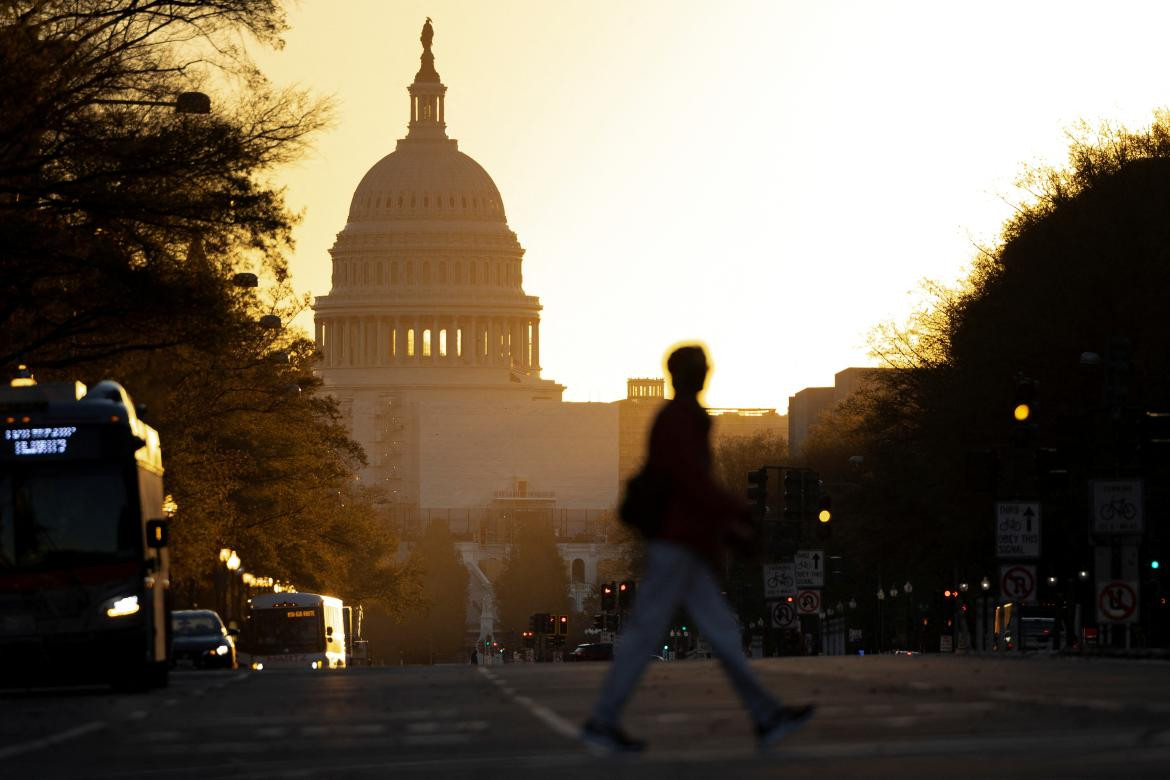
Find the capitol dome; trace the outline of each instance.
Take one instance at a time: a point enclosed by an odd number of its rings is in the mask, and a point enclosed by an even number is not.
[[[377,222],[408,219],[479,220],[507,222],[500,193],[489,175],[474,159],[454,148],[454,140],[447,143],[432,141],[411,142],[404,138],[395,151],[383,158],[368,171],[357,187],[350,205],[348,223]]]
[[[408,134],[366,172],[354,191],[346,224],[330,249],[333,269],[331,290],[315,300],[316,341],[321,351],[320,375],[331,388],[379,386],[389,392],[406,387],[466,391],[473,387],[498,397],[519,394],[529,398],[560,398],[561,386],[540,376],[540,301],[523,290],[524,249],[507,223],[502,196],[487,172],[446,135],[444,85],[440,82],[431,50],[433,31],[428,19],[423,31],[421,66],[409,88]]]

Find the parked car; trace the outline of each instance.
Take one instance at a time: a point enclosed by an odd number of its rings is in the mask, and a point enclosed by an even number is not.
[[[575,649],[566,654],[566,661],[611,661],[613,658],[613,643],[587,643],[578,645]]]
[[[236,631],[227,629],[216,612],[209,610],[178,610],[172,612],[172,664],[179,667],[235,669],[237,664],[235,641]]]

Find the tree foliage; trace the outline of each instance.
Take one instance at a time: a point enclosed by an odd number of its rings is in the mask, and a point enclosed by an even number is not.
[[[282,253],[289,245],[293,218],[280,192],[264,179],[274,166],[300,154],[309,134],[325,122],[328,107],[300,92],[274,89],[247,59],[240,36],[247,35],[265,45],[278,45],[285,18],[278,2],[219,0],[201,3],[125,0],[85,3],[68,0],[15,0],[0,9],[0,201],[0,329],[0,367],[20,361],[43,367],[65,367],[124,353],[185,344],[215,347],[232,318],[225,286],[229,270],[258,261],[279,282],[287,274]],[[140,103],[173,103],[179,93],[214,86],[213,109],[209,115],[178,114],[171,106],[147,106]],[[189,252],[194,241],[206,252]]]
[[[464,660],[469,573],[454,544],[454,538],[445,522],[431,522],[415,544],[409,562],[421,581],[421,601],[399,616],[390,633],[391,657],[410,663],[426,663],[460,661]]]
[[[1170,407],[1170,333],[1158,316],[1170,274],[1170,114],[1159,112],[1147,130],[1081,126],[1072,137],[1067,166],[1034,170],[1021,181],[1030,198],[1005,225],[999,245],[980,252],[965,283],[955,290],[934,286],[935,302],[901,328],[886,326],[876,331],[875,352],[890,368],[878,387],[833,412],[805,447],[813,465],[851,485],[849,512],[838,507],[838,533],[852,522],[867,559],[944,583],[966,567],[970,577],[989,572],[994,563],[991,500],[1020,489],[1042,494],[1052,505],[1044,535],[1069,561],[1085,552],[1068,540],[1084,538],[1081,496],[1056,495],[1008,477],[1036,473],[1036,458],[1051,447],[1071,464],[1075,478],[1087,477],[1093,466],[1093,441],[1103,402],[1103,376],[1081,364],[1082,352],[1105,354],[1122,343],[1130,358],[1123,406],[1138,410]],[[1039,381],[1032,445],[1025,453],[1013,446],[1011,407],[1018,374]],[[848,466],[852,454],[864,457],[861,465]]]
[[[249,571],[344,597],[407,605],[417,596],[410,569],[394,565],[395,539],[377,508],[378,497],[354,481],[365,455],[347,436],[335,403],[317,392],[319,381],[313,376],[314,344],[294,329],[261,327],[260,317],[274,315],[287,325],[308,303],[289,288],[285,258],[296,219],[269,178],[276,167],[301,155],[311,134],[328,120],[329,106],[300,91],[273,87],[247,57],[247,43],[279,47],[286,17],[276,0],[103,0],[15,0],[0,4],[0,327],[0,369],[28,362],[42,379],[118,379],[149,408],[145,418],[161,432],[168,489],[179,503],[172,534],[177,601],[196,601],[210,592],[220,547],[236,548]],[[176,113],[176,97],[194,89],[211,93],[211,114]],[[256,271],[268,286],[261,292],[236,286],[233,275],[239,271]]]
[[[529,616],[535,612],[569,613],[569,579],[566,563],[559,554],[551,525],[536,518],[531,520],[518,519],[515,524],[510,552],[502,572],[495,580],[494,586],[499,624],[504,630],[519,633],[527,629]]]

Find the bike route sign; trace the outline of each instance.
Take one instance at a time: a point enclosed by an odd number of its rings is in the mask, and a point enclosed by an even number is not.
[[[1122,623],[1132,623],[1138,621],[1138,582],[1115,580],[1098,584],[1097,605],[1097,616],[1099,622]]]
[[[763,575],[765,596],[765,600],[779,599],[797,595],[797,585],[795,564],[791,561],[779,563],[763,564]]]
[[[770,602],[769,607],[772,627],[782,629],[795,627],[798,623],[798,615],[795,605],[786,601]]]
[[[1142,480],[1093,480],[1092,485],[1092,526],[1094,534],[1107,535],[1137,535],[1143,532],[1142,495]]]
[[[1029,564],[1013,564],[1000,567],[1000,592],[1004,600],[1022,604],[1036,604],[1036,566]]]
[[[796,585],[800,590],[822,588],[824,584],[825,565],[826,561],[823,550],[798,550],[795,556],[795,567]]]
[[[1036,502],[1020,502],[997,502],[996,507],[996,545],[997,557],[1001,559],[1011,559],[1015,558],[1030,559],[1040,557],[1040,504]]]

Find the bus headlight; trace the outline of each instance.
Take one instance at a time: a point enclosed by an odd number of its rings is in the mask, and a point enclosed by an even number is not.
[[[259,671],[263,670],[264,664],[260,661],[254,661],[251,665],[252,670]]]
[[[311,668],[315,670],[321,668],[321,664],[320,661],[313,661],[311,664]]]
[[[220,656],[226,655],[229,651],[230,648],[226,645],[222,644],[215,649],[215,653]]]
[[[106,615],[111,618],[115,618],[127,616],[135,614],[139,612],[139,600],[137,595],[129,595],[107,601]]]

